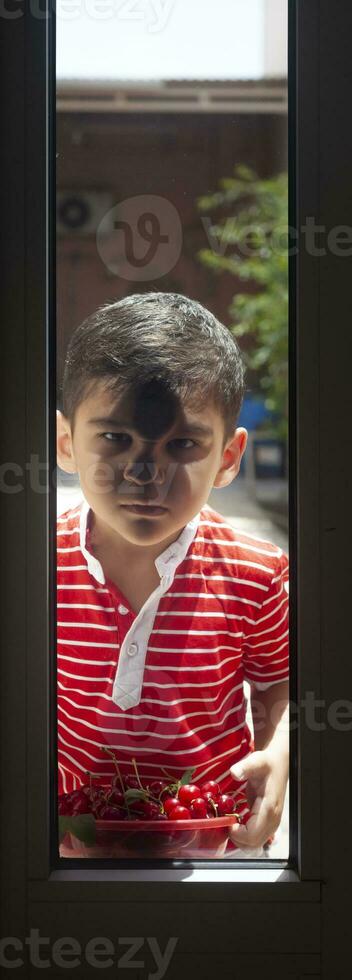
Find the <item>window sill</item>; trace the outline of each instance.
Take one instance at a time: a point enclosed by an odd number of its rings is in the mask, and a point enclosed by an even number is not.
[[[246,867],[244,862],[239,862],[237,868],[159,868],[85,868],[81,867],[53,870],[47,880],[33,880],[28,884],[31,901],[73,902],[94,901],[99,893],[99,899],[108,902],[176,902],[266,901],[291,901],[320,903],[321,897],[321,884],[320,880],[302,881],[296,871],[283,866],[261,868],[257,866]]]
[[[81,869],[57,870],[51,873],[49,881],[111,881],[136,882],[142,883],[146,881],[166,882],[211,883],[256,882],[270,882],[285,881],[300,882],[299,876],[295,871],[282,868],[247,868],[243,862],[237,862],[240,866],[236,868],[196,869],[163,869],[159,868],[119,869]]]

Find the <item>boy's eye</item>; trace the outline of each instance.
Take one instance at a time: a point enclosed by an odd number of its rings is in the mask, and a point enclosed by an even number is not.
[[[181,438],[173,440],[170,444],[175,446],[175,448],[184,449],[188,449],[192,448],[196,446],[196,444],[193,439],[185,438]]]
[[[127,433],[111,432],[101,433],[101,438],[107,441],[113,442],[122,445],[129,444],[131,440],[131,436]],[[193,439],[185,438],[179,438],[171,441],[169,445],[170,445],[176,449],[183,450],[187,450],[197,446]]]
[[[109,441],[117,442],[121,443],[125,440],[129,441],[130,437],[127,433],[105,432],[106,433],[101,433],[101,437]]]

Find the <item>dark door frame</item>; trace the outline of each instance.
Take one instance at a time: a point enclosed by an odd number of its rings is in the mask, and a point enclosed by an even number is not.
[[[1,863],[2,914],[1,937],[26,937],[34,926],[44,935],[112,935],[119,919],[118,935],[177,935],[180,943],[168,976],[191,972],[200,964],[203,980],[219,966],[233,976],[233,963],[254,977],[259,962],[272,978],[285,975],[292,964],[292,976],[320,976],[345,980],[344,953],[348,956],[349,921],[346,894],[351,861],[349,808],[346,799],[346,775],[349,771],[349,728],[336,721],[336,708],[352,687],[348,629],[350,498],[345,462],[350,442],[350,264],[331,240],[325,255],[317,256],[304,228],[307,216],[328,232],[342,225],[352,227],[351,163],[352,133],[347,121],[352,98],[351,39],[352,11],[349,0],[290,0],[290,122],[291,210],[298,233],[298,254],[291,259],[290,362],[290,505],[292,699],[300,707],[300,729],[291,732],[291,848],[287,870],[279,861],[269,864],[278,880],[265,881],[255,861],[247,862],[245,881],[234,874],[186,881],[175,867],[166,880],[156,874],[152,883],[142,869],[126,878],[111,867],[100,871],[93,867],[54,868],[53,851],[55,741],[51,729],[54,694],[54,551],[55,487],[45,492],[45,476],[51,485],[54,471],[55,377],[55,344],[52,335],[55,318],[55,250],[54,119],[47,111],[55,96],[53,46],[49,44],[52,18],[36,15],[22,3],[3,5],[0,16],[5,37],[1,113],[6,137],[3,144],[2,222],[5,233],[2,295],[2,465],[0,502],[2,537],[1,586],[1,779],[4,804],[1,815]],[[302,704],[310,691],[322,702],[323,728],[319,733]],[[22,966],[29,977],[35,968]]]

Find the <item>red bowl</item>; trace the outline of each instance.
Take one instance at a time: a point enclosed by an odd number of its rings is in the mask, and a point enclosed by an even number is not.
[[[96,844],[90,848],[68,831],[60,846],[60,856],[74,858],[159,858],[176,859],[181,858],[196,859],[218,858],[224,856],[231,826],[238,821],[235,813],[221,817],[175,821],[171,820],[159,821],[128,820],[118,821],[96,820]]]

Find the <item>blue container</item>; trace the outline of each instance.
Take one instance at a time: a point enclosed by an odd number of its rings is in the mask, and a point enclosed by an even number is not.
[[[243,401],[242,407],[238,421],[238,426],[244,426],[248,431],[252,431],[258,428],[261,423],[267,420],[272,422],[273,415],[265,406],[263,399],[257,396],[246,396]]]
[[[255,472],[255,476],[260,479],[283,479],[285,476],[285,455],[286,447],[283,440],[272,438],[259,438],[253,440],[253,448]]]
[[[248,395],[244,398],[238,422],[238,426],[243,426],[249,432],[254,431],[265,421],[272,423],[275,417],[265,406],[264,399],[259,396],[254,396]],[[244,453],[241,462],[240,471],[238,475],[240,477],[244,476],[246,472],[246,453]]]

